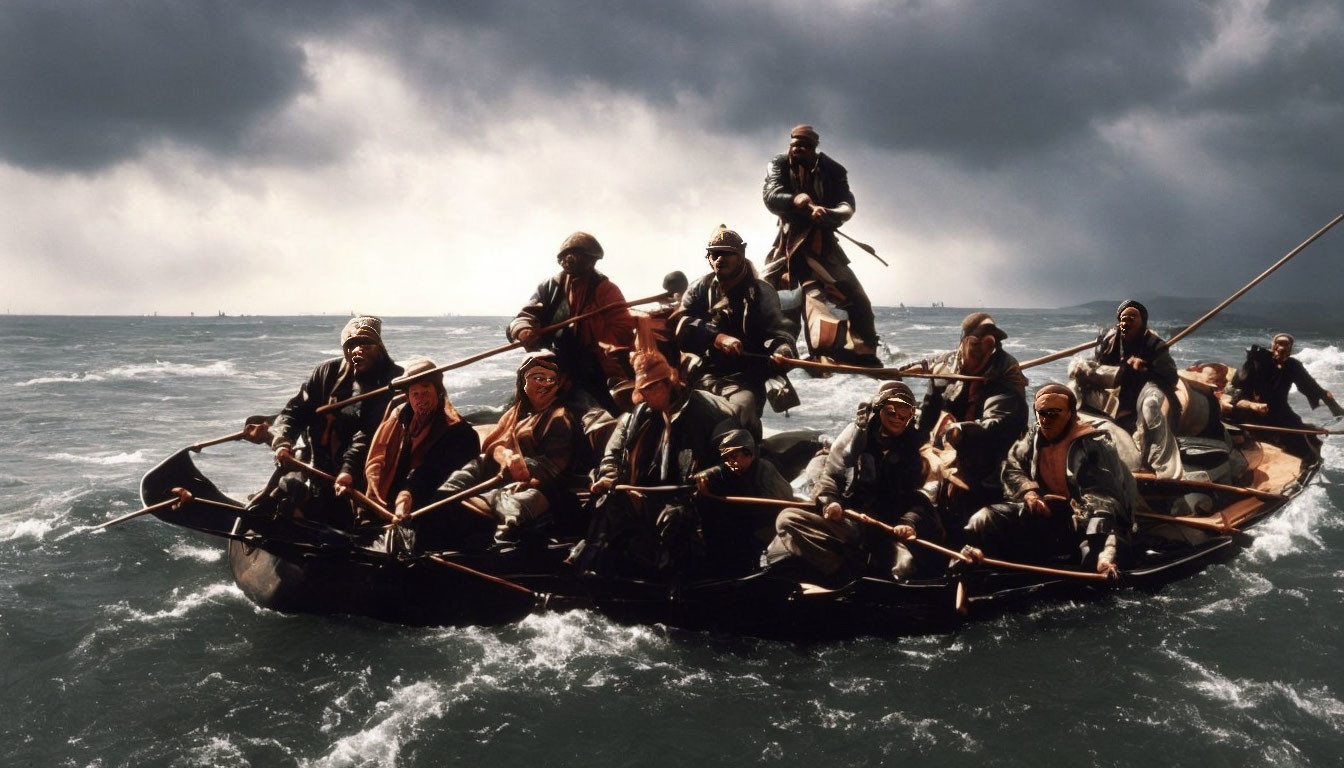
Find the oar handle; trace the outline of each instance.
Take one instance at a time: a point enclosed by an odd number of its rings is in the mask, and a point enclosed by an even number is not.
[[[1196,518],[1164,515],[1155,513],[1135,510],[1135,516],[1140,518],[1177,524],[1222,534],[1236,534],[1241,533],[1240,529],[1223,523],[1217,523]]]
[[[224,436],[204,441],[188,446],[187,450],[199,453],[203,448],[243,439],[247,434],[245,430],[240,431]]]
[[[782,363],[791,367],[838,373],[848,373],[871,376],[876,378],[893,377],[903,377],[968,381],[986,381],[987,377],[950,373],[936,373],[910,368],[900,368],[870,367],[791,358],[784,358]],[[742,356],[765,359],[774,359],[770,354],[753,352],[743,352]]]
[[[427,558],[436,563],[512,590],[535,598],[541,596],[537,592],[513,581],[477,570],[465,565],[448,560],[438,555],[430,554]]]
[[[352,487],[347,490],[356,503],[390,521],[395,521],[395,515],[364,493]],[[309,473],[332,484],[336,481],[335,477],[311,465],[290,456],[280,459],[280,463],[285,467]]]
[[[1064,358],[1096,346],[1096,340],[1092,340],[1084,343],[1019,364],[1019,369],[1025,369],[1051,362]]]
[[[1289,434],[1312,435],[1339,435],[1344,433],[1336,430],[1316,429],[1302,429],[1250,423],[1228,423],[1234,426],[1254,431],[1259,431]]]
[[[1214,482],[1180,478],[1165,478],[1146,473],[1133,473],[1136,481],[1153,484],[1216,490],[1243,494],[1270,501],[1278,501],[1286,498],[1281,494],[1250,488]]]
[[[506,477],[502,471],[500,473],[474,486],[467,488],[444,499],[439,500],[411,513],[406,520],[411,520],[471,497],[501,484]],[[498,522],[494,515],[476,509],[468,504],[467,509],[480,516]]]
[[[646,493],[666,493],[690,491],[695,490],[696,486],[692,485],[669,485],[647,486],[628,484],[617,484],[611,488],[616,491]]]
[[[874,257],[885,266],[890,266],[887,262],[878,255],[873,247],[865,243],[860,242],[837,227],[834,232],[849,241]]]
[[[170,507],[178,506],[182,501],[181,497],[170,499],[148,506],[136,511],[121,516],[94,526],[89,529],[91,531],[101,530],[126,521]]]

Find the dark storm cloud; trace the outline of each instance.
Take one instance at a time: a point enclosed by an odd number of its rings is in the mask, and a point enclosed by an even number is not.
[[[237,152],[246,143],[248,131],[308,85],[303,53],[282,27],[236,3],[125,2],[8,2],[0,13],[0,159],[15,165],[40,170],[95,170],[136,155],[157,141],[168,140],[222,154]]]

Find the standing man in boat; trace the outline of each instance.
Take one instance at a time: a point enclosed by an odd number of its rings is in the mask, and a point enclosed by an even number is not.
[[[521,342],[528,351],[549,349],[556,353],[560,364],[570,378],[576,407],[587,413],[597,406],[614,415],[629,408],[632,383],[623,357],[632,344],[634,320],[626,307],[617,307],[542,337],[538,331],[544,327],[590,311],[626,302],[622,292],[611,280],[595,269],[595,263],[604,256],[603,248],[594,236],[586,232],[574,232],[563,241],[556,256],[562,271],[539,285],[529,301],[509,324],[506,334],[510,341]]]
[[[1026,430],[1028,421],[1025,389],[1027,382],[1015,358],[1002,348],[1001,342],[1008,336],[988,313],[976,312],[963,319],[958,349],[933,362],[933,373],[949,373],[983,377],[972,381],[931,379],[920,410],[919,431],[933,436],[936,448],[947,446],[955,449],[955,479],[945,484],[943,491],[943,527],[952,535],[960,531],[971,514],[981,507],[1001,499],[1000,469],[1010,447]]]
[[[675,582],[702,566],[705,548],[698,512],[690,491],[695,474],[719,463],[718,437],[739,426],[727,401],[712,393],[687,387],[641,327],[632,361],[635,373],[635,410],[623,416],[612,435],[590,489],[596,501],[588,537],[575,548],[569,560],[583,569],[604,573],[629,573],[658,576]],[[641,486],[675,486],[672,490],[643,493],[615,491],[617,484]]]
[[[687,288],[676,318],[676,338],[682,350],[700,355],[702,363],[695,375],[694,387],[715,393],[726,399],[756,439],[761,437],[760,419],[766,399],[766,380],[782,374],[778,360],[762,359],[761,354],[790,359],[795,356],[795,340],[780,309],[776,290],[759,278],[745,255],[746,244],[736,232],[721,224],[708,241],[706,256],[712,271]]]
[[[1107,433],[1094,429],[1077,418],[1077,396],[1065,385],[1052,383],[1040,388],[1033,399],[1038,425],[1014,445],[1002,470],[1004,493],[1008,501],[983,508],[972,517],[965,529],[965,554],[978,562],[986,556],[1047,562],[1056,557],[1075,556],[1080,564],[1102,574],[1116,575],[1124,563],[1138,495],[1134,476],[1121,460]]]
[[[341,332],[342,357],[328,360],[317,366],[295,396],[288,401],[271,427],[277,464],[299,452],[306,455],[316,468],[336,477],[334,487],[299,473],[281,472],[271,485],[276,489],[266,496],[287,503],[296,515],[339,526],[352,524],[349,506],[335,498],[350,488],[362,488],[368,445],[392,396],[392,391],[319,415],[316,408],[384,387],[404,371],[392,361],[381,340],[381,319],[373,316],[352,317]]]
[[[912,578],[919,570],[930,571],[939,564],[923,550],[913,551],[907,542],[844,517],[844,509],[863,512],[895,527],[897,533],[907,539],[915,535],[932,541],[944,538],[929,496],[924,492],[925,470],[919,448],[927,441],[927,432],[915,427],[915,395],[903,381],[884,381],[871,401],[861,402],[855,419],[843,429],[831,446],[822,471],[813,484],[813,505],[820,513],[797,508],[786,509],[776,517],[776,536],[767,549],[765,559],[772,568],[797,560],[828,577],[859,575],[871,565],[885,571],[896,581]]]
[[[430,541],[421,547],[486,548],[493,539],[514,540],[525,533],[536,532],[567,492],[564,479],[571,465],[578,426],[576,417],[565,403],[570,384],[555,353],[543,350],[526,357],[518,369],[514,399],[492,431],[484,438],[480,455],[447,478],[441,489],[446,496],[471,488],[495,476],[500,476],[499,486],[462,501],[460,506],[429,513],[422,520],[419,536],[423,541],[428,530]]]
[[[1300,361],[1292,356],[1295,340],[1291,334],[1280,333],[1273,336],[1269,350],[1254,345],[1247,352],[1246,360],[1233,376],[1230,397],[1231,407],[1251,412],[1248,418],[1257,423],[1295,429],[1306,429],[1307,425],[1288,403],[1289,390],[1295,385],[1313,410],[1323,401],[1334,416],[1344,416],[1344,410],[1336,401],[1332,393],[1317,383]],[[1299,456],[1312,454],[1302,452],[1309,448],[1301,440],[1282,440],[1284,447]]]
[[[480,450],[480,439],[475,430],[457,411],[447,396],[441,371],[404,386],[404,402],[393,404],[373,435],[364,472],[370,498],[393,512],[399,520],[405,520],[411,512],[430,503],[441,485],[451,473],[476,458]],[[421,358],[405,363],[406,378],[428,372],[436,368],[432,361]]]
[[[763,200],[767,209],[778,217],[778,233],[765,264],[764,278],[777,289],[793,289],[810,280],[820,281],[831,292],[838,295],[849,316],[849,331],[854,343],[853,354],[857,362],[879,364],[876,355],[878,340],[871,303],[837,239],[836,230],[855,214],[855,197],[850,189],[846,169],[827,155],[818,151],[819,135],[811,125],[801,124],[791,130],[787,152],[770,160],[763,188]]]
[[[1184,473],[1175,432],[1181,420],[1181,406],[1176,394],[1178,372],[1164,340],[1148,327],[1148,309],[1132,298],[1121,303],[1116,311],[1117,324],[1100,337],[1091,360],[1072,366],[1070,373],[1087,402],[1088,394],[1106,389],[1117,389],[1114,399],[1101,408],[1132,436],[1142,464],[1160,477],[1177,478]]]

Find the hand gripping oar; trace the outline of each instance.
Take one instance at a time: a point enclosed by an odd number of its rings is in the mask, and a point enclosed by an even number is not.
[[[395,515],[362,492],[354,488],[349,488],[348,492],[357,504],[371,511],[392,522],[396,521]],[[292,469],[296,469],[313,475],[334,484],[337,478],[315,467],[290,456],[279,460],[281,465]]]
[[[1168,348],[1193,332],[1270,275],[1344,219],[1344,213],[1341,213],[1312,235],[1251,281],[1186,328],[1165,341],[1163,346]],[[1025,369],[1066,357],[1094,346],[1098,343],[1094,340],[1020,364],[1019,369]]]
[[[86,530],[93,531],[101,530],[135,518],[171,507],[175,509],[194,498],[190,492],[183,488],[176,487],[171,490],[177,497],[154,504],[91,527]]]
[[[1022,571],[1100,582],[1109,582],[1110,577],[1104,574],[1065,569],[1059,569],[985,557],[979,562],[996,568]],[[865,514],[847,510],[843,510],[846,517],[877,527],[892,535],[907,541],[912,541],[942,554],[969,564],[974,562],[971,558],[963,554],[917,537],[906,538],[898,535],[894,527],[881,522]]]
[[[837,234],[846,239],[875,258],[885,266],[890,266],[887,262],[879,256],[873,247],[867,244],[861,242],[850,236],[842,230],[838,229],[832,230]]]
[[[503,470],[498,474],[474,486],[465,489],[445,498],[427,505],[411,513],[406,519],[408,521],[466,499],[502,484],[505,478]],[[498,522],[494,515],[467,505],[466,508],[480,516]]]
[[[315,413],[323,413],[385,393],[393,387],[402,387],[437,374],[463,367],[489,357],[522,347],[522,341],[515,341],[432,369],[421,373],[397,378],[390,384],[343,400],[318,407]],[[681,292],[665,289],[663,292],[636,300],[610,304],[572,317],[537,330],[538,338],[603,313],[670,298]],[[671,274],[664,284],[671,282]]]

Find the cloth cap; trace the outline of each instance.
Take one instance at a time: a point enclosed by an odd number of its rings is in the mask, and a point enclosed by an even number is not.
[[[875,406],[880,407],[888,402],[895,402],[904,404],[914,408],[916,404],[914,393],[908,385],[900,381],[888,381],[881,384],[874,399]]]
[[[987,313],[978,312],[968,315],[963,321],[961,327],[961,334],[962,338],[972,335],[983,335],[987,333],[992,334],[996,339],[1001,341],[1009,336],[998,327],[993,317]]]
[[[1285,338],[1290,346],[1295,343],[1295,338],[1291,334],[1284,332],[1273,335],[1271,342],[1277,342],[1281,338]]]
[[[1116,311],[1116,318],[1118,319],[1125,309],[1133,307],[1138,310],[1142,321],[1146,327],[1149,315],[1147,308],[1141,303],[1135,300],[1126,300],[1119,305]]]
[[[725,224],[720,224],[718,228],[712,233],[707,245],[707,251],[731,251],[745,255],[746,244],[738,233],[727,228]]]
[[[561,371],[558,359],[553,351],[547,350],[543,350],[527,355],[520,365],[518,371],[520,375],[524,375],[531,369],[535,367],[541,367],[559,375]]]
[[[790,132],[790,139],[802,139],[811,143],[815,147],[819,142],[819,135],[811,124],[800,124],[793,127]]]
[[[341,343],[343,348],[349,345],[352,340],[358,338],[366,339],[382,346],[381,331],[381,319],[373,316],[357,316],[349,320],[341,332]]]
[[[594,236],[586,232],[578,231],[568,236],[562,243],[556,255],[557,259],[570,251],[576,251],[595,260],[603,258],[604,253],[603,248]]]
[[[1037,390],[1034,396],[1033,400],[1038,399],[1044,395],[1062,395],[1067,397],[1071,411],[1077,411],[1077,395],[1071,388],[1059,383],[1052,382],[1044,385]]]
[[[721,456],[726,456],[736,450],[743,450],[755,456],[755,442],[748,430],[740,429],[733,429],[722,436],[718,442],[718,449]]]
[[[664,380],[675,380],[675,372],[664,356],[656,350],[639,351],[631,353],[631,363],[634,370],[634,377],[635,389],[632,395],[632,401],[638,403],[644,401],[640,389],[648,385]]]

